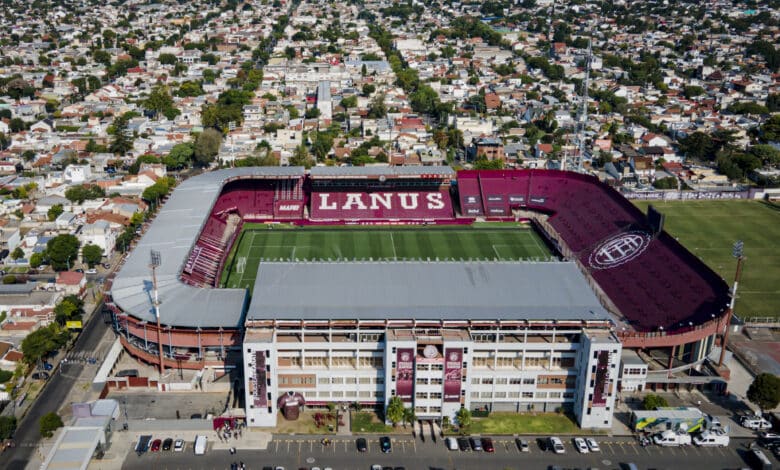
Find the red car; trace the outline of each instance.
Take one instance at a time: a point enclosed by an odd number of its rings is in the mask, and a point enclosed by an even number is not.
[[[487,452],[491,453],[495,451],[495,449],[491,438],[482,438],[482,446],[484,451]]]
[[[157,439],[153,441],[150,448],[151,452],[157,452],[160,450],[161,446],[161,440],[159,439]]]

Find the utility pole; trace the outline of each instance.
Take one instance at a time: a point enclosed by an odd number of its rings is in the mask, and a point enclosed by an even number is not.
[[[152,269],[153,285],[153,303],[157,325],[157,337],[159,356],[159,367],[160,378],[161,380],[164,372],[164,357],[162,340],[161,336],[160,305],[158,293],[158,289],[156,275],[156,269],[161,265],[161,256],[159,251],[151,250],[151,257],[150,268]]]
[[[581,95],[581,104],[577,118],[577,126],[578,154],[576,160],[576,171],[582,174],[583,168],[583,162],[585,150],[585,134],[588,117],[588,104],[589,80],[592,58],[592,50],[591,41],[589,38],[587,53],[585,59],[585,77],[583,81],[583,89]]]
[[[742,240],[739,240],[734,243],[732,251],[732,256],[737,259],[737,264],[731,299],[729,309],[727,313],[727,319],[724,332],[722,333],[721,350],[718,364],[718,368],[722,367],[728,339],[731,320],[734,310],[738,285],[741,275],[742,267],[744,259],[744,244]]]

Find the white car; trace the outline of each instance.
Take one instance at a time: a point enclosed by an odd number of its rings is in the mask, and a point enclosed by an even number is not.
[[[371,466],[371,470],[382,470],[382,466],[377,464],[375,464]]]
[[[565,448],[560,438],[556,437],[550,437],[549,441],[551,446],[553,450],[556,454],[561,454],[565,453]]]
[[[578,437],[573,439],[573,442],[575,447],[578,452],[583,453],[588,453],[589,449],[584,439]]]
[[[586,438],[585,441],[587,446],[591,453],[592,452],[600,452],[600,448],[596,440],[592,438]]]
[[[454,451],[458,451],[459,447],[456,439],[452,437],[449,437],[445,439],[445,441],[446,445],[449,450]]]
[[[766,419],[758,417],[744,417],[741,422],[742,426],[749,429],[758,430],[771,429],[772,425]]]
[[[177,439],[174,444],[174,452],[182,452],[184,449],[185,444],[183,439]]]

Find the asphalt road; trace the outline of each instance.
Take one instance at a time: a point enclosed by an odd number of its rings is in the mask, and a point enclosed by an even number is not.
[[[24,469],[31,455],[35,452],[40,438],[39,421],[42,416],[50,412],[57,412],[65,401],[85,365],[77,363],[68,363],[65,367],[66,374],[60,374],[55,371],[43,391],[39,395],[36,401],[19,424],[14,436],[16,448],[7,450],[0,460],[0,467],[11,470]],[[97,308],[77,340],[72,351],[76,353],[85,352],[95,352],[103,336],[110,325],[104,324],[104,318],[102,314],[102,303]]]
[[[382,454],[376,437],[369,438],[369,450],[365,453],[357,453],[354,439],[336,438],[331,446],[322,447],[317,438],[275,438],[266,451],[238,451],[234,456],[223,450],[209,450],[205,456],[194,456],[190,442],[183,453],[161,452],[137,456],[132,450],[127,456],[122,470],[175,469],[229,469],[231,463],[243,461],[248,469],[259,470],[266,466],[282,466],[288,470],[331,467],[335,470],[369,470],[373,464],[394,467],[402,466],[409,470],[464,470],[547,469],[552,465],[570,468],[620,469],[623,464],[634,463],[641,469],[696,470],[738,469],[747,466],[742,457],[747,440],[734,440],[729,448],[665,448],[654,446],[643,448],[630,439],[614,438],[600,439],[601,453],[577,454],[569,440],[564,439],[566,454],[560,455],[542,451],[532,441],[530,453],[520,453],[511,437],[494,438],[496,453],[448,451],[441,440],[424,442],[408,437],[393,437],[393,453]]]

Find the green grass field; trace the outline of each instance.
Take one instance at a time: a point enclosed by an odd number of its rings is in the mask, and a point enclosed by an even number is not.
[[[222,287],[244,287],[252,289],[261,260],[411,260],[466,260],[470,259],[491,260],[547,259],[551,254],[544,243],[530,227],[516,224],[494,225],[487,227],[403,227],[381,228],[351,227],[303,227],[278,226],[271,229],[262,224],[247,224],[228,259],[222,278]]]
[[[731,285],[734,278],[736,262],[731,253],[733,243],[738,239],[744,241],[745,259],[742,278],[738,290],[735,312],[741,318],[768,316],[780,318],[780,252],[776,246],[780,240],[780,205],[756,201],[738,201],[690,201],[654,202],[654,206],[666,215],[665,229],[718,273]],[[637,206],[645,210],[649,202],[635,201]]]

